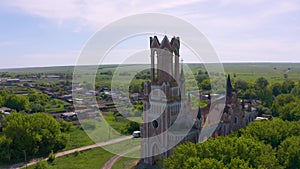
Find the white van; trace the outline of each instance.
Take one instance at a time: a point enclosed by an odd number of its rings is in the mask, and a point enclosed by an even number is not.
[[[141,131],[134,131],[132,135],[134,138],[137,138],[141,136]]]

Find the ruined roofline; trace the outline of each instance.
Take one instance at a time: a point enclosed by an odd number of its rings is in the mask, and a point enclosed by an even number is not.
[[[175,37],[175,35],[171,40],[170,42],[168,38],[166,35],[165,35],[162,41],[160,42],[157,37],[158,36],[150,37],[150,48],[164,49],[165,48],[169,49],[170,52],[175,52],[175,53],[177,56],[179,51],[180,45],[180,41],[179,37]]]

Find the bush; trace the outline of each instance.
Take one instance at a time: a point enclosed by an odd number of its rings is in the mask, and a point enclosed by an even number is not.
[[[56,143],[54,147],[55,152],[56,151],[62,149],[66,147],[66,143],[70,140],[70,135],[65,133],[62,133],[60,137],[58,139],[57,137]]]
[[[54,153],[53,150],[52,150],[49,155],[48,158],[48,160],[46,161],[53,162],[55,159],[56,158]]]
[[[58,122],[60,123],[60,130],[63,132],[70,131],[72,129],[73,125],[71,122],[67,122],[63,120],[59,120]]]
[[[74,156],[77,156],[81,153],[79,151],[75,151],[74,154]]]
[[[131,134],[134,132],[132,131],[140,130],[140,126],[139,123],[132,121],[131,121],[127,123],[125,127],[122,127],[124,128],[120,131],[124,134]]]
[[[49,167],[48,163],[45,161],[41,161],[39,162],[35,165],[34,169],[48,169]]]

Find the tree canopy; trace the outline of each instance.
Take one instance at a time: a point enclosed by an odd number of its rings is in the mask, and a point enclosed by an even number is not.
[[[16,161],[24,157],[23,151],[27,151],[26,152],[28,156],[35,156],[44,155],[48,154],[51,150],[55,151],[65,147],[69,136],[61,132],[60,128],[60,123],[55,120],[52,116],[44,113],[37,113],[30,115],[19,113],[13,113],[10,115],[5,117],[4,120],[5,127],[4,127],[2,136],[0,137],[0,141],[1,153],[5,154],[5,156],[0,156],[0,161],[10,161],[12,158]]]
[[[212,138],[205,142],[196,144],[190,143],[183,144],[175,148],[174,152],[171,156],[164,160],[164,167],[172,169],[187,168],[213,168],[217,169],[222,168],[241,168],[245,169],[256,168],[299,168],[300,148],[299,144],[300,128],[300,123],[285,121],[276,118],[270,121],[262,121],[250,123],[246,128],[231,134],[225,137]]]

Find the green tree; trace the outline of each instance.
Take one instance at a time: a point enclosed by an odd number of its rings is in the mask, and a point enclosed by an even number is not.
[[[1,135],[3,136],[0,136],[0,161],[6,162],[10,162],[11,158],[11,155],[10,146],[12,142],[12,141],[9,137],[8,139],[5,135]]]
[[[290,169],[299,169],[300,167],[300,136],[294,136],[288,138],[281,143],[278,149],[278,156],[280,164],[282,164],[285,168]]]
[[[175,148],[174,153],[170,157],[166,159],[164,164],[166,168],[189,168],[196,165],[196,168],[224,168],[225,165],[229,168],[235,166],[241,166],[241,168],[275,168],[279,166],[279,162],[276,158],[276,154],[270,145],[268,145],[251,137],[241,136],[242,137],[232,136],[225,137],[219,137],[214,139],[210,139],[203,143],[196,143],[198,144],[189,143],[183,144]]]
[[[295,101],[296,99],[296,97],[290,94],[282,94],[278,95],[275,99],[275,100],[272,104],[271,108],[272,114],[273,116],[277,117],[279,116],[279,112],[282,107],[287,104]]]
[[[282,87],[280,83],[274,83],[273,85],[272,83],[271,90],[272,88],[272,93],[274,96],[278,96],[280,93],[281,95]]]
[[[249,87],[248,83],[246,81],[239,79],[238,79],[235,84],[235,85],[237,88],[238,89],[243,90],[241,91],[246,91]]]
[[[200,169],[198,168],[205,169],[223,169],[224,167],[224,163],[223,165],[222,161],[219,161],[213,158],[206,158],[202,160],[199,160],[199,158],[191,157],[193,158],[189,158],[184,164],[184,168],[187,169]]]
[[[231,159],[230,163],[226,165],[226,168],[233,169],[252,169],[252,167],[250,167],[250,165],[248,161],[243,160],[239,158],[234,158],[232,159]]]
[[[121,130],[122,132],[122,133],[127,134],[130,133],[128,134],[132,134],[134,130],[135,131],[140,130],[140,126],[139,123],[138,123],[134,121],[131,121],[127,123],[125,127]]]
[[[5,128],[3,129],[3,133],[8,139],[12,140],[10,147],[11,154],[13,159],[19,159],[23,158],[23,150],[26,150],[28,156],[32,156],[43,155],[47,154],[52,150],[57,150],[63,148],[67,144],[69,136],[65,134],[60,132],[60,124],[50,115],[42,113],[37,113],[30,115],[18,113],[12,113],[12,114],[4,118]]]
[[[129,92],[132,93],[138,93],[142,91],[142,88],[140,83],[132,83],[129,87]]]
[[[289,80],[285,80],[282,85],[282,93],[283,93],[287,94],[291,92],[291,91],[295,86],[295,85],[294,81]]]
[[[18,95],[9,95],[6,101],[5,105],[10,108],[14,109],[18,111],[27,111],[29,108],[29,101],[27,97],[26,96]]]
[[[184,168],[184,163],[190,158],[197,157],[198,153],[197,148],[196,150],[196,145],[192,143],[188,142],[189,143],[183,144],[179,146],[174,149],[174,153],[169,157],[166,160],[165,158],[164,164],[166,168],[173,169],[177,169]],[[202,153],[204,153],[203,151]]]
[[[72,122],[69,122],[62,120],[57,121],[60,123],[60,129],[62,132],[66,132],[71,130],[73,127],[73,126]]]
[[[279,117],[283,119],[284,120],[292,121],[296,121],[300,120],[300,101],[296,100],[298,101],[292,102],[287,104],[282,107],[280,107],[278,111],[279,115]]]
[[[295,97],[296,96],[300,98],[300,86],[299,85],[295,86],[291,91],[291,95],[292,93]]]
[[[244,94],[243,98],[246,99],[257,99],[257,95],[253,90],[249,89],[247,89],[244,93]]]
[[[202,83],[204,80],[209,79],[209,76],[207,74],[201,73],[202,74],[198,74],[196,77],[196,79],[198,83]]]
[[[282,121],[284,120],[277,118],[272,119],[274,120],[266,121],[262,121],[251,123],[245,128],[239,131],[240,135],[240,136],[244,136],[250,138],[254,138],[259,141],[263,141],[264,143],[272,145],[272,147],[277,148],[283,140],[284,140],[289,137],[294,136],[300,135],[300,124],[296,122]]]
[[[258,90],[265,89],[268,85],[269,83],[266,78],[262,77],[261,77],[257,79],[255,85]]]
[[[4,106],[5,102],[5,98],[4,97],[0,95],[0,107]]]
[[[31,104],[30,108],[31,106],[31,113],[44,112],[45,112],[45,107],[40,104],[36,103],[32,103],[34,104]]]
[[[37,104],[44,105],[48,102],[49,96],[45,94],[39,93],[33,93],[28,96],[29,101]]]
[[[211,90],[211,84],[209,79],[206,79],[202,81],[201,86],[202,90]]]
[[[258,91],[258,98],[262,101],[263,105],[267,107],[271,107],[272,105],[273,99],[272,92],[269,88],[265,88]]]
[[[200,164],[201,159],[197,157],[191,157],[187,159],[184,163],[184,168],[187,169],[194,169],[201,168],[201,162]],[[213,160],[215,159],[210,159]]]

